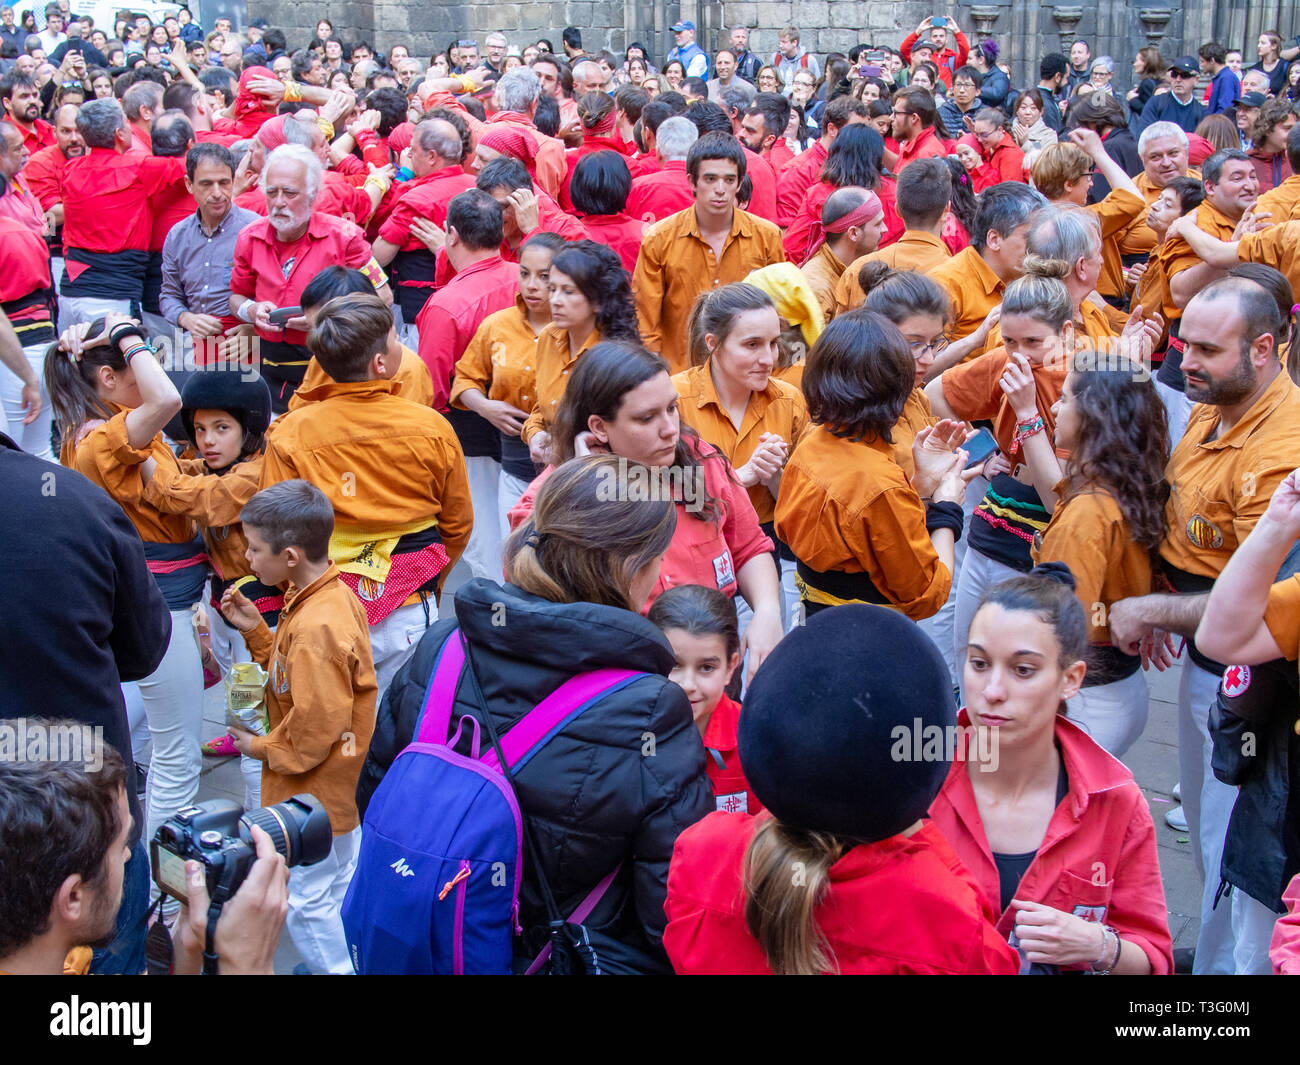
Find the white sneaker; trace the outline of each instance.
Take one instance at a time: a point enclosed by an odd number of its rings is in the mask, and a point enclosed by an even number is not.
[[[1174,800],[1181,801],[1181,783],[1176,783],[1173,788],[1171,794]]]
[[[1165,823],[1170,827],[1178,831],[1185,832],[1189,827],[1183,807],[1180,805],[1173,807],[1166,812],[1164,816]]]

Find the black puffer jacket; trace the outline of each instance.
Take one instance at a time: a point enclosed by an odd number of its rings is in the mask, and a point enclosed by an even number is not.
[[[622,871],[585,924],[603,942],[602,960],[609,971],[670,971],[661,946],[668,865],[677,835],[714,808],[705,753],[684,692],[665,678],[675,664],[671,647],[658,629],[632,611],[584,603],[559,604],[477,578],[460,589],[455,596],[456,618],[469,643],[469,655],[497,732],[502,736],[543,698],[576,673],[605,667],[639,670],[650,674],[595,704],[552,739],[515,777],[521,808],[536,841],[552,892],[566,916],[621,861]],[[383,699],[356,797],[362,815],[383,774],[414,734],[436,657],[456,624],[446,620],[427,630],[410,661],[397,673]],[[517,958],[531,960],[546,942],[547,917],[536,877],[526,861],[520,896],[522,941],[517,941]],[[451,726],[465,713],[483,720],[467,671],[459,687]]]

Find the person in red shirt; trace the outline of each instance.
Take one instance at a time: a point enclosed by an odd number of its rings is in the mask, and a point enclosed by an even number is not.
[[[161,114],[164,91],[163,86],[149,80],[142,80],[130,85],[122,96],[121,101],[129,123],[134,144],[136,148],[146,153],[152,153],[151,127],[154,120]]]
[[[278,414],[287,411],[289,399],[302,380],[311,357],[306,348],[307,323],[297,306],[302,289],[326,266],[341,265],[364,270],[382,300],[391,305],[392,294],[382,269],[375,261],[360,227],[313,209],[320,192],[323,169],[317,156],[302,145],[283,145],[272,152],[262,173],[262,187],[270,211],[267,219],[242,229],[235,245],[230,283],[230,314],[255,327],[260,343],[261,373],[272,389],[273,408]],[[272,311],[295,308],[299,311],[283,321],[271,321]]]
[[[1006,118],[1001,110],[986,107],[980,110],[974,120],[973,135],[979,144],[981,156],[985,163],[996,175],[991,184],[1007,181],[1025,182],[1024,163],[1024,154],[1005,127]]]
[[[585,93],[578,101],[580,119],[583,129],[583,142],[581,146],[567,152],[568,166],[558,203],[566,210],[573,214],[573,205],[570,188],[574,172],[580,161],[587,156],[602,150],[612,151],[620,156],[626,156],[630,146],[619,136],[617,128],[617,115],[612,97],[603,92]]]
[[[932,94],[923,88],[911,86],[896,92],[892,102],[892,133],[899,146],[898,160],[893,169],[895,174],[901,174],[908,163],[917,158],[928,157],[945,157],[948,153],[947,146],[936,131],[940,121]]]
[[[473,531],[463,557],[475,576],[493,578],[500,575],[502,539],[498,500],[501,466],[501,433],[491,422],[472,411],[448,407],[448,398],[456,365],[486,317],[514,304],[519,288],[519,268],[502,257],[504,210],[496,199],[483,189],[469,189],[452,198],[447,209],[444,254],[455,274],[430,296],[418,318],[419,354],[429,368],[433,380],[434,406],[452,424],[464,454],[474,515]]]
[[[571,201],[593,240],[606,245],[618,254],[625,270],[632,274],[648,223],[624,213],[632,183],[624,156],[610,151],[600,151],[582,158],[574,171],[570,184]]]
[[[777,194],[777,224],[787,228],[792,223],[807,193],[819,180],[831,147],[841,130],[852,124],[866,123],[868,119],[868,105],[845,94],[830,102],[823,113],[822,136],[783,170],[778,179]]]
[[[152,200],[176,186],[184,187],[184,159],[156,157],[132,150],[132,140],[124,112],[115,98],[88,100],[80,109],[76,125],[87,147],[86,153],[67,162],[63,182],[65,268],[60,284],[60,323],[69,324],[91,320],[109,313],[125,313],[142,300],[152,227]]]
[[[453,197],[475,185],[475,179],[461,168],[463,144],[458,131],[448,120],[433,118],[420,122],[415,128],[409,150],[410,163],[414,178],[397,186],[397,199],[372,246],[375,258],[383,267],[392,262],[397,299],[404,320],[399,332],[408,348],[419,349],[416,319],[433,290],[436,268],[435,256],[413,232],[413,227],[426,220],[440,227],[445,225],[447,206]]]
[[[966,62],[969,52],[969,42],[954,20],[938,16],[927,17],[901,44],[899,51],[905,62],[912,62],[914,50],[918,50],[918,40],[922,33],[928,33],[928,38],[920,43],[929,49],[930,59],[936,66],[945,85],[951,87],[955,70]],[[949,47],[948,32],[951,28],[957,49]]]
[[[46,220],[39,201],[31,191],[20,171],[24,169],[29,157],[19,131],[9,123],[0,125],[0,216],[19,222],[39,238],[45,236],[48,230]]]
[[[54,118],[55,144],[32,154],[22,174],[33,194],[37,197],[53,235],[47,239],[51,255],[51,274],[56,281],[63,273],[63,245],[62,241],[63,197],[62,182],[68,161],[85,153],[86,147],[76,124],[78,109],[76,105],[66,104],[57,109]]]
[[[764,808],[747,784],[737,751],[740,704],[725,694],[739,663],[739,638],[735,603],[720,592],[698,585],[681,585],[664,591],[651,606],[647,619],[661,629],[673,647],[676,664],[668,677],[686,692],[709,759],[707,767],[717,810],[757,814]]]
[[[699,132],[693,123],[681,116],[673,116],[662,121],[654,137],[654,156],[658,163],[658,169],[634,177],[625,213],[650,224],[694,205],[694,199],[686,169],[686,159],[691,147],[698,138]]]
[[[947,771],[948,751],[928,737],[952,737],[954,712],[947,670],[934,645],[907,619],[883,607],[855,604],[824,611],[786,637],[752,681],[739,720],[739,738],[750,788],[768,809],[764,815],[715,811],[678,836],[669,868],[664,946],[678,974],[1014,974],[1016,954],[993,927],[991,906],[935,825],[923,819]],[[923,741],[937,748],[937,755],[922,756]]]
[[[14,70],[0,80],[0,103],[4,111],[4,120],[15,126],[22,135],[24,144],[32,154],[55,143],[53,127],[47,122],[40,118],[41,106],[40,90],[34,78]]]
[[[21,377],[8,367],[0,366],[0,427],[25,452],[50,461],[56,461],[51,449],[52,409],[43,371],[46,351],[56,338],[52,316],[54,301],[48,253],[42,240],[20,223],[0,216],[0,246],[4,247],[5,267],[0,273],[0,310],[16,336],[32,372],[32,381]]]
[[[194,198],[183,183],[171,186],[151,200],[152,227],[149,242],[149,258],[142,300],[142,323],[152,336],[171,337],[175,330],[163,315],[160,303],[162,284],[162,248],[168,234],[173,226],[194,214],[197,209]],[[194,130],[179,109],[161,113],[153,122],[150,134],[153,153],[159,157],[184,157],[195,142]]]
[[[1171,973],[1172,947],[1153,824],[1147,801],[1128,770],[1064,715],[1064,703],[1078,692],[1086,673],[1087,621],[1068,566],[1050,562],[987,591],[970,627],[963,673],[968,705],[959,717],[962,740],[948,776],[930,811],[934,821],[1000,914],[997,927],[1020,950],[1023,972],[1087,971],[1139,975]]]

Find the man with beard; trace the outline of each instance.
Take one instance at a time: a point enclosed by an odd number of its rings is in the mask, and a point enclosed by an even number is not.
[[[29,153],[33,153],[54,143],[53,129],[49,123],[40,118],[41,103],[39,86],[29,74],[20,72],[17,68],[0,80],[0,102],[4,110],[4,119],[19,130]]]
[[[339,265],[363,270],[384,302],[391,306],[392,296],[386,276],[374,259],[363,231],[353,223],[312,209],[321,191],[323,167],[315,152],[301,144],[283,144],[270,153],[261,180],[269,217],[242,230],[236,240],[230,284],[229,314],[254,326],[260,341],[261,371],[272,390],[273,408],[278,415],[288,410],[288,401],[302,379],[311,356],[306,347],[307,323],[299,306],[302,289],[326,266]],[[270,315],[278,309],[296,309],[286,320],[272,321]]]
[[[1300,447],[1300,392],[1280,365],[1276,346],[1285,329],[1271,293],[1249,279],[1230,277],[1211,283],[1188,302],[1182,317],[1183,365],[1188,400],[1197,403],[1184,436],[1175,445],[1165,474],[1170,486],[1167,535],[1160,549],[1162,568],[1176,594],[1158,594],[1117,601],[1110,611],[1111,640],[1119,650],[1169,661],[1164,649],[1167,633],[1188,638],[1189,661],[1185,663],[1179,694],[1179,755],[1181,794],[1198,868],[1205,878],[1194,973],[1233,973],[1236,936],[1231,903],[1219,905],[1221,852],[1237,789],[1218,781],[1212,772],[1208,718],[1225,666],[1202,655],[1192,639],[1204,611],[1209,590],[1231,556],[1263,514],[1276,488],[1295,467]]]

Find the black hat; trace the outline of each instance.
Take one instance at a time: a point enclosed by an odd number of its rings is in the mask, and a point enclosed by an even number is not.
[[[1256,108],[1261,108],[1268,98],[1263,94],[1258,92],[1248,92],[1241,95],[1237,102],[1237,107]]]
[[[1171,63],[1169,69],[1172,70],[1177,70],[1194,75],[1199,75],[1200,71],[1200,63],[1196,58],[1189,56],[1183,56]]]
[[[198,410],[224,410],[235,416],[248,434],[256,436],[265,433],[271,421],[271,397],[268,385],[259,375],[239,370],[218,370],[200,369],[189,377],[182,390],[182,405],[181,416],[186,436],[194,442],[194,412]]]
[[[775,817],[792,826],[872,843],[893,836],[923,817],[943,784],[951,759],[950,728],[955,726],[955,704],[948,668],[934,643],[907,617],[883,607],[853,604],[821,611],[781,641],[760,668],[748,690],[739,722],[739,755],[750,788]],[[943,734],[942,756],[934,758],[936,727]]]

